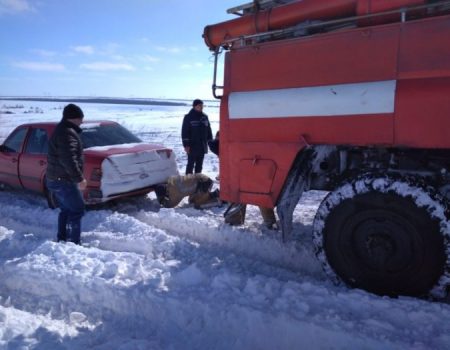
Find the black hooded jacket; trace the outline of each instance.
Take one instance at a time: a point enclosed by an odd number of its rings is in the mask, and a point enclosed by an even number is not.
[[[82,143],[79,134],[82,132],[80,127],[66,120],[62,120],[57,126],[49,141],[47,174],[46,175],[49,180],[56,180],[61,179],[77,183],[81,182],[84,178],[83,173],[83,164],[84,164]]]
[[[182,141],[184,147],[190,147],[190,154],[194,156],[204,154],[208,152],[208,141],[212,139],[212,132],[209,120],[207,115],[192,108],[188,114],[184,118],[182,128]]]

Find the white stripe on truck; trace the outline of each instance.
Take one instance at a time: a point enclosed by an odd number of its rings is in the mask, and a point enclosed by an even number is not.
[[[339,116],[348,115],[393,113],[395,100],[396,80],[388,80],[390,81],[370,82],[322,86],[318,87],[291,88],[287,89],[265,90],[246,92],[234,92],[230,94],[228,103],[230,119],[264,118],[298,117],[321,116]]]

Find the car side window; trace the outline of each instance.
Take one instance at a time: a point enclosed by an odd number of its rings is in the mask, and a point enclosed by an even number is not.
[[[9,152],[20,152],[21,148],[22,145],[26,135],[27,129],[28,128],[20,128],[20,129],[16,131],[11,135],[7,138],[3,145],[5,150]]]
[[[31,131],[30,138],[29,136],[26,148],[25,153],[34,154],[47,154],[48,148],[48,139],[47,132],[45,129],[39,128],[33,128]]]

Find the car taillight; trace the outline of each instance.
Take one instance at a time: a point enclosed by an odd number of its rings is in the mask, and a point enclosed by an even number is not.
[[[91,173],[90,180],[92,181],[96,181],[96,182],[101,180],[102,176],[102,172],[100,168],[94,168]]]
[[[173,150],[167,149],[163,150],[158,150],[157,152],[160,156],[165,157],[168,159],[170,158],[172,151]]]

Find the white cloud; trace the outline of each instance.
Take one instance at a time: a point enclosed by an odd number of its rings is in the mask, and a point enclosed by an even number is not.
[[[96,71],[116,71],[121,70],[130,71],[134,71],[135,69],[132,65],[124,63],[99,62],[91,62],[93,63],[88,63],[82,64],[79,66],[83,69],[91,70]]]
[[[118,49],[122,46],[117,43],[111,42],[104,45],[101,47],[102,48],[98,50],[100,51],[99,53],[103,55],[113,55],[117,54]]]
[[[56,52],[43,49],[32,49],[31,52],[43,57],[53,57],[57,55],[57,53]]]
[[[0,0],[0,15],[7,13],[12,14],[12,13],[16,13],[34,11],[34,7],[30,4],[28,0]]]
[[[25,61],[21,61],[23,62],[16,62],[12,64],[15,67],[27,70],[38,71],[47,71],[58,72],[65,71],[65,66],[62,64],[55,63],[41,62]]]
[[[182,52],[183,51],[182,48],[178,47],[171,47],[157,46],[156,49],[157,51],[170,53],[173,54],[178,54]]]
[[[89,55],[93,54],[95,50],[94,51],[94,47],[87,45],[85,46],[78,46],[72,47],[72,51],[73,50],[78,53],[81,53]]]
[[[150,63],[156,63],[160,61],[160,58],[149,55],[140,55],[139,58],[141,60]]]
[[[107,55],[111,57],[110,58],[115,60],[118,61],[124,61],[127,59],[124,56],[120,55]]]
[[[204,65],[204,64],[200,62],[195,62],[197,63],[190,63],[182,64],[180,67],[180,68],[185,70],[198,68],[202,68]]]

